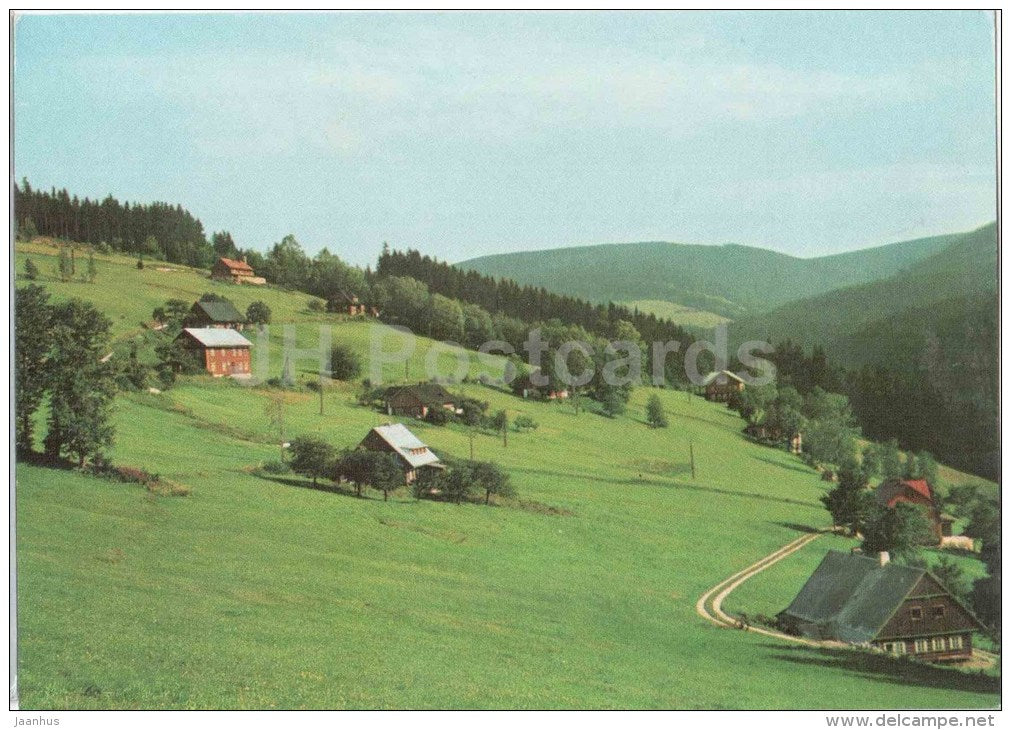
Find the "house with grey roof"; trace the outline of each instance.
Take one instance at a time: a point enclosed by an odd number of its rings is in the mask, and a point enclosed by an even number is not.
[[[890,562],[885,552],[875,559],[860,554],[829,551],[788,607],[777,616],[780,627],[788,633],[808,638],[871,646],[896,655],[915,655],[930,661],[955,661],[969,659],[972,654],[972,634],[984,628],[972,613],[964,606],[927,570]]]
[[[188,327],[209,328],[226,328],[238,330],[242,330],[246,322],[245,318],[230,301],[224,300],[205,301],[201,300],[193,304],[184,321],[184,325]]]
[[[208,373],[216,377],[227,375],[246,377],[251,374],[251,351],[252,343],[237,331],[231,329],[207,328],[193,328],[187,327],[182,330],[175,340],[197,357]]]
[[[416,479],[420,469],[444,469],[445,467],[434,453],[404,425],[400,423],[388,423],[373,428],[359,444],[359,448],[390,453],[396,456],[405,474],[405,479],[408,484]]]
[[[727,403],[735,394],[744,390],[745,382],[741,377],[727,370],[713,371],[704,377],[702,383],[706,400]]]

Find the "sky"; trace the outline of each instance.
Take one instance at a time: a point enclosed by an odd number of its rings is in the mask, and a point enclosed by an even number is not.
[[[14,178],[84,196],[179,203],[201,219],[207,232],[228,229],[241,247],[265,250],[290,232],[312,253],[325,246],[355,264],[373,263],[384,241],[453,261],[494,253],[597,243],[664,240],[691,243],[741,243],[808,257],[975,227],[996,218],[993,17],[984,11],[838,12],[747,12],[555,13],[436,13],[29,15],[16,19],[14,77]]]

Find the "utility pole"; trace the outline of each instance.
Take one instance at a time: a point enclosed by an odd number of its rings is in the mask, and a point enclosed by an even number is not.
[[[691,473],[693,481],[696,479],[696,473],[694,456],[693,449],[693,445],[691,441],[689,442]]]
[[[469,433],[470,447],[470,460],[473,461],[474,459],[474,436],[475,436],[473,428],[471,428],[468,433]]]

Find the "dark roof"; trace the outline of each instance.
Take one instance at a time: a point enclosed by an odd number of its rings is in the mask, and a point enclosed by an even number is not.
[[[388,390],[386,394],[387,400],[397,395],[408,395],[413,397],[425,405],[443,405],[447,403],[455,402],[456,399],[441,385],[436,383],[422,383],[414,385],[394,387]]]
[[[801,634],[818,638],[836,639],[851,643],[862,643],[872,640],[885,625],[913,588],[926,573],[924,569],[909,567],[890,562],[882,566],[877,560],[861,555],[830,550],[790,605],[781,614],[797,620]]]
[[[230,301],[199,301],[195,303],[194,308],[198,308],[204,312],[211,321],[216,322],[228,323],[233,322],[244,322],[245,318],[241,314]]]

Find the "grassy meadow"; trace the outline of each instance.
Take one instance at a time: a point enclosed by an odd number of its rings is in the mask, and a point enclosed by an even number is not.
[[[16,473],[19,687],[23,709],[102,708],[826,708],[993,707],[999,703],[997,678],[848,651],[828,652],[790,646],[769,638],[715,627],[695,615],[694,601],[710,586],[828,519],[818,499],[827,485],[796,457],[743,440],[740,419],[724,407],[672,390],[637,389],[625,415],[612,420],[562,404],[531,402],[479,383],[452,387],[540,423],[536,431],[474,437],[474,457],[498,462],[509,471],[519,497],[492,506],[415,501],[407,493],[358,499],[339,490],[314,489],[299,476],[261,476],[256,467],[279,456],[278,436],[264,412],[275,390],[192,376],[161,394],[131,393],[117,397],[114,463],[142,467],[192,488],[190,497],[167,497],[71,471],[19,464]],[[39,243],[16,251],[18,272],[27,253],[50,279],[43,282],[56,298],[75,296],[91,301],[112,317],[120,343],[139,335],[152,309],[172,297],[193,301],[205,290],[225,294],[241,309],[261,298],[275,313],[268,345],[272,375],[281,371],[282,323],[293,324],[300,347],[311,348],[321,323],[332,324],[334,339],[368,353],[371,323],[307,312],[305,294],[216,283],[184,267],[149,262],[141,272],[128,257],[100,257],[96,284],[54,282],[54,250]],[[389,418],[356,404],[353,386],[333,386],[324,393],[324,415],[317,394],[301,389],[286,393],[285,437],[317,432],[343,449]],[[730,610],[767,614],[786,606],[825,550],[848,542],[825,536],[738,590],[726,603]],[[467,458],[472,442],[465,429],[406,422],[438,454]],[[655,391],[666,405],[671,427],[654,431],[645,425],[645,402]],[[430,342],[420,339],[406,375],[420,379]],[[298,378],[309,378],[315,362],[309,355],[294,363]],[[383,371],[389,380],[405,377],[402,363]],[[688,444],[694,448],[697,472],[692,479]],[[501,361],[479,365],[494,377]]]

